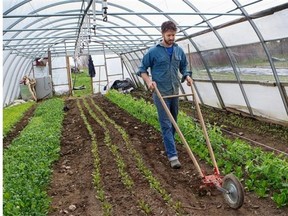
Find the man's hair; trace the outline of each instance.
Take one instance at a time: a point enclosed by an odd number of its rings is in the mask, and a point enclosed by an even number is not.
[[[161,28],[161,32],[164,33],[170,30],[175,31],[177,31],[177,28],[175,23],[171,21],[167,21],[163,23],[162,22]]]

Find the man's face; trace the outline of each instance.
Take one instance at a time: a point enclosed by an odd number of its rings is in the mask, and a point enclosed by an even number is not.
[[[175,39],[176,31],[170,30],[169,30],[164,33],[162,33],[162,34],[164,45],[169,46],[170,46],[174,43]]]

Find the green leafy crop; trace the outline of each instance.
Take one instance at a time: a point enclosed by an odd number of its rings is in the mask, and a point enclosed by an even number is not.
[[[23,116],[28,109],[36,103],[32,102],[28,102],[26,103],[25,103],[9,107],[3,109],[3,132],[4,138],[7,134],[14,126]]]
[[[3,174],[4,178],[3,183],[3,211],[5,216],[28,215],[46,215],[49,208],[49,199],[46,192],[47,186],[50,180],[51,172],[51,164],[59,157],[60,143],[60,138],[62,125],[62,121],[64,116],[62,109],[63,109],[63,101],[59,99],[50,99],[39,105],[35,111],[34,116],[26,128],[21,133],[17,139],[14,139],[9,148],[4,150],[3,165]]]

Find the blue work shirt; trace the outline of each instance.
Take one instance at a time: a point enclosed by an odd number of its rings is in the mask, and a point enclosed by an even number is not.
[[[179,88],[180,84],[178,74],[178,70],[182,75],[182,82],[184,81],[187,75],[191,76],[193,72],[187,71],[187,67],[188,63],[184,52],[182,48],[178,46],[175,42],[173,45],[173,51],[171,59],[166,48],[161,42],[155,46],[149,49],[147,53],[143,57],[141,64],[137,73],[138,76],[141,76],[141,73],[148,73],[149,66],[151,70],[152,80],[156,82],[158,89],[163,96],[178,94],[179,92]]]

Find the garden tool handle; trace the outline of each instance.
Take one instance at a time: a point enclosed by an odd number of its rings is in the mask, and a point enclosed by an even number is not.
[[[205,123],[203,117],[200,107],[199,102],[194,85],[194,83],[192,83],[191,88],[192,93],[194,98],[194,102],[196,107],[197,112],[204,135],[206,142],[210,155],[211,158],[215,169],[215,172],[218,174],[220,174],[216,161],[212,146],[210,142],[210,140],[207,131]]]
[[[188,144],[182,133],[175,120],[167,106],[156,85],[154,85],[154,90],[156,93],[169,119],[173,125],[181,140],[184,145],[185,146],[188,153],[193,162],[194,165],[199,173],[201,178],[204,178],[204,174],[203,174],[201,169],[197,161]]]

